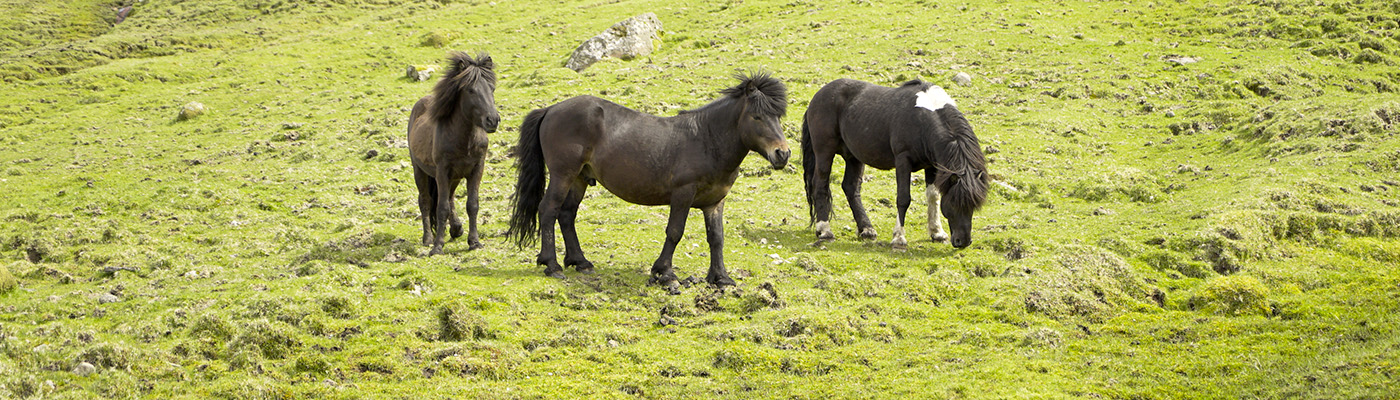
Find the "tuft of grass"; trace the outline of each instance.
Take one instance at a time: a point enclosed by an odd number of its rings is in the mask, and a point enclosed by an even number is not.
[[[460,301],[454,301],[440,307],[437,312],[438,339],[446,341],[478,340],[493,338],[493,333],[482,318],[468,308],[466,304]]]
[[[28,263],[22,261],[18,261],[9,264],[8,266],[4,265],[0,265],[0,295],[7,294],[13,291],[19,287],[19,282],[12,273],[10,269],[17,269]]]
[[[1214,278],[1206,281],[1191,297],[1188,304],[1193,309],[1212,314],[1231,316],[1250,315],[1261,315],[1266,316],[1272,313],[1269,299],[1270,291],[1259,279],[1246,275],[1232,275]]]

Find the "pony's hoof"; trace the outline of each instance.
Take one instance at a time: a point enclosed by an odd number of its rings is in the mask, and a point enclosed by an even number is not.
[[[949,236],[943,232],[939,232],[931,234],[931,240],[936,243],[941,242],[945,242],[949,240]]]
[[[443,250],[442,246],[434,246],[429,252],[428,254],[429,256],[445,254],[444,250]]]
[[[566,279],[566,277],[561,268],[561,270],[550,271],[546,270],[545,275],[549,277],[562,280]]]
[[[485,247],[481,242],[477,241],[473,241],[469,243],[468,251],[470,251],[480,249]]]
[[[463,229],[461,225],[452,225],[450,228],[450,235],[451,239],[455,239],[463,235]]]
[[[907,241],[901,239],[894,240],[891,244],[892,249],[897,252],[902,252],[907,250]]]
[[[873,240],[877,238],[877,234],[876,230],[872,227],[868,227],[861,230],[859,234],[859,238],[866,240]]]
[[[726,276],[722,276],[718,277],[707,277],[706,282],[713,286],[720,288],[728,287],[732,287],[736,285],[735,281],[733,281],[730,277]]]
[[[577,272],[584,274],[592,274],[595,272],[595,268],[591,262],[587,261],[581,261],[575,265]]]
[[[647,283],[666,287],[675,287],[679,285],[677,277],[672,273],[668,273],[664,274],[652,274],[652,275]]]

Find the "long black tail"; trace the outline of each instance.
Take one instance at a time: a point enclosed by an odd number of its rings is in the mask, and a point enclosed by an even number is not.
[[[539,206],[544,194],[546,180],[544,159],[539,137],[541,123],[549,108],[532,110],[525,118],[520,130],[520,136],[517,147],[517,156],[515,165],[518,173],[517,183],[511,201],[514,205],[507,235],[515,241],[518,247],[524,247],[533,243],[538,237],[538,222]]]
[[[814,150],[811,143],[811,134],[805,114],[801,127],[802,134],[801,141],[803,172],[805,194],[809,210],[809,224],[816,222],[815,221],[814,190],[813,184],[816,161]]]

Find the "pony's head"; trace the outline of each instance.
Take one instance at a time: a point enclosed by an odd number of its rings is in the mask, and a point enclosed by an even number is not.
[[[950,231],[950,243],[957,248],[963,248],[971,244],[971,217],[984,203],[989,182],[985,159],[972,128],[950,97],[939,87],[932,86],[919,94],[917,107],[932,110],[946,133],[937,135],[942,139],[934,141],[934,157],[937,162],[934,185],[943,196],[939,210],[948,221]]]
[[[784,84],[767,73],[759,72],[746,75],[735,75],[736,79],[740,80],[740,84],[723,90],[722,93],[739,105],[735,127],[744,145],[750,150],[758,153],[770,162],[774,169],[780,169],[786,166],[791,154],[783,133],[780,120],[785,115],[787,104],[786,98],[787,92]]]
[[[432,116],[440,124],[444,124],[455,115],[460,115],[467,121],[489,133],[495,132],[500,121],[500,117],[495,105],[494,92],[496,85],[496,76],[493,70],[494,64],[490,56],[485,53],[481,53],[475,57],[463,52],[452,52],[448,57],[449,68],[434,88],[435,102]]]

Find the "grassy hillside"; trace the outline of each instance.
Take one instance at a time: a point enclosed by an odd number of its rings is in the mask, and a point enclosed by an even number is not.
[[[553,398],[1082,398],[1393,398],[1400,388],[1400,104],[1400,7],[1388,1],[1254,1],[1225,7],[1204,2],[678,1],[349,1],[145,0],[115,27],[111,2],[50,2],[18,8],[0,23],[0,393],[3,398]],[[739,285],[725,292],[693,284],[674,296],[645,282],[664,235],[665,209],[628,205],[595,186],[580,210],[580,236],[599,273],[555,281],[533,264],[536,248],[517,249],[503,237],[515,172],[507,155],[527,111],[588,93],[665,116],[706,103],[747,69],[765,69],[789,84],[791,105],[784,126],[794,147],[807,102],[822,84],[844,76],[888,85],[919,77],[947,87],[978,132],[995,181],[988,204],[974,219],[973,245],[961,251],[914,234],[907,253],[889,250],[895,188],[892,171],[869,171],[864,195],[881,239],[861,242],[839,193],[833,223],[839,240],[813,247],[797,162],[776,172],[758,157],[747,160],[727,204],[727,262]],[[404,135],[409,107],[432,86],[401,77],[406,65],[440,63],[448,50],[490,51],[498,66],[502,130],[493,134],[482,208],[486,248],[468,252],[464,242],[449,242],[446,256],[425,256]],[[650,10],[667,29],[658,52],[634,61],[602,61],[579,74],[561,66],[573,47],[619,20]],[[679,276],[703,278],[708,259],[702,220],[695,211],[675,259]],[[179,107],[194,100],[207,106],[204,116],[176,122]],[[974,76],[970,87],[950,82],[957,71]]]

